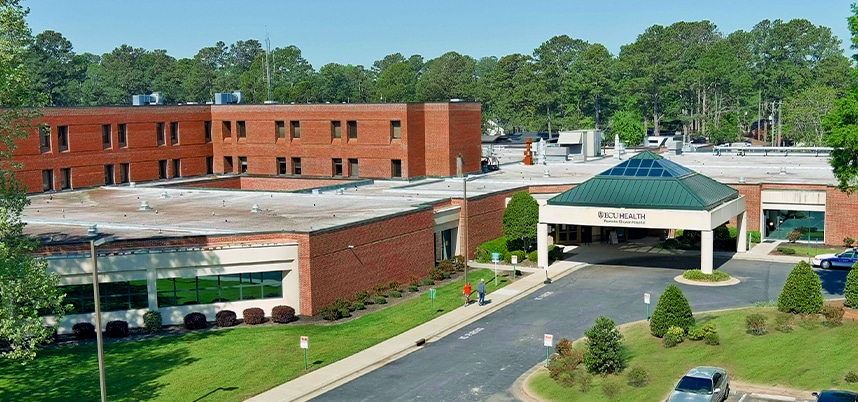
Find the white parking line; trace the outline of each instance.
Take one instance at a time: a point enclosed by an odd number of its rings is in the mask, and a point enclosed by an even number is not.
[[[747,394],[743,394],[741,398],[740,397],[739,402],[743,402],[748,395]]]

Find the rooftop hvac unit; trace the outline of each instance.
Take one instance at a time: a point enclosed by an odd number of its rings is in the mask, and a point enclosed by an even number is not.
[[[236,91],[231,93],[216,93],[214,99],[214,104],[218,105],[231,104],[243,104],[244,102],[243,91]]]
[[[161,92],[155,92],[148,95],[132,95],[132,106],[151,105],[163,105],[163,97]]]

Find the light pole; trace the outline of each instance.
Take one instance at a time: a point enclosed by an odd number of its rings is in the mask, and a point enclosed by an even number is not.
[[[463,208],[462,206],[463,224],[464,250],[463,254],[464,258],[464,278],[466,285],[468,282],[468,241],[468,233],[467,196],[467,180],[463,172],[464,169],[463,164],[463,159],[460,152],[457,157],[457,176],[462,178],[463,182]]]
[[[97,339],[97,352],[99,371],[101,402],[107,402],[107,395],[105,373],[102,329],[101,322],[101,315],[99,289],[99,283],[97,263],[97,255],[95,251],[96,246],[100,246],[104,244],[112,242],[116,239],[111,236],[107,236],[98,239],[94,239],[90,241],[91,249],[91,256],[93,269],[92,274],[93,289],[95,313],[95,323]]]

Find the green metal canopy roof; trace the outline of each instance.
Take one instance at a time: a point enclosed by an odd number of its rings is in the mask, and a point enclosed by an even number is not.
[[[639,208],[689,210],[710,210],[723,203],[738,198],[738,191],[728,186],[702,175],[650,151],[645,151],[586,181],[579,185],[548,200],[548,205],[585,206],[597,206],[621,208]]]

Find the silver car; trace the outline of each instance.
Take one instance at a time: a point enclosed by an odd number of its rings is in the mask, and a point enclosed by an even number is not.
[[[668,399],[669,402],[720,402],[726,400],[729,394],[729,377],[725,369],[716,367],[697,367],[690,370],[678,383]]]

